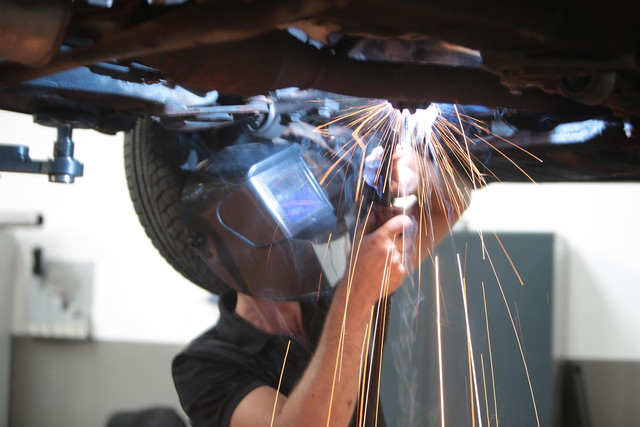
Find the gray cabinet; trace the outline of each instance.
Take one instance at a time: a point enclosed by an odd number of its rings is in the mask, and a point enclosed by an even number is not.
[[[504,426],[524,426],[551,425],[553,388],[552,367],[552,318],[554,264],[553,259],[554,237],[549,234],[486,234],[460,233],[444,241],[437,249],[440,293],[440,328],[442,363],[439,363],[435,270],[429,259],[391,299],[391,316],[385,348],[381,393],[385,417],[389,425],[441,426],[440,365],[442,370],[445,422],[450,426],[496,425],[496,419]],[[461,273],[464,278],[466,302],[461,285]]]
[[[9,386],[10,374],[10,345],[12,304],[12,300],[14,280],[14,268],[16,252],[16,246],[12,236],[0,230],[0,426],[8,425]]]

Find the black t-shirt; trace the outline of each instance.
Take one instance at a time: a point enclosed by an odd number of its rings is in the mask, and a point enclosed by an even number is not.
[[[217,325],[204,333],[194,341],[174,359],[172,368],[174,381],[181,403],[194,426],[228,426],[233,412],[240,401],[255,388],[265,385],[277,389],[288,343],[291,339],[290,347],[280,387],[281,394],[288,396],[308,365],[317,344],[330,302],[329,294],[320,299],[314,298],[301,302],[303,323],[310,341],[306,342],[284,335],[270,335],[257,329],[234,314],[237,295],[234,291],[227,291],[221,295],[219,303],[220,317]]]

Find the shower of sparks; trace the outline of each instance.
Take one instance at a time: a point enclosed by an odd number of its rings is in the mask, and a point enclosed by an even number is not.
[[[424,253],[432,256],[434,229],[432,213],[436,211],[443,214],[449,225],[465,210],[471,191],[464,182],[470,183],[473,190],[486,185],[485,175],[477,168],[478,161],[472,153],[472,146],[481,142],[513,164],[524,175],[532,181],[531,177],[502,151],[478,133],[492,134],[482,122],[463,114],[454,105],[455,124],[444,118],[437,103],[424,110],[418,110],[413,114],[406,110],[399,111],[385,101],[376,101],[364,106],[355,107],[344,111],[334,119],[315,129],[328,139],[332,139],[330,126],[335,125],[350,129],[351,138],[328,154],[329,166],[319,180],[320,185],[327,185],[337,176],[336,172],[346,170],[350,165],[357,171],[355,193],[344,196],[360,202],[362,208],[365,182],[376,187],[379,193],[387,193],[392,161],[384,157],[403,150],[414,150],[420,160],[415,163],[418,180],[417,196],[420,209],[417,227],[420,234],[431,236],[431,245],[423,248],[420,239],[416,250],[421,260]],[[370,346],[383,334],[386,312],[381,303],[374,311],[363,342],[359,388],[359,397],[356,410],[358,425],[365,425],[374,363],[368,356]],[[365,219],[358,218],[356,228],[363,231],[354,237],[353,247],[347,268],[347,298],[338,348],[327,425],[329,425],[334,390],[340,377],[348,303],[351,292],[352,278],[365,230],[358,223],[368,221],[372,210],[370,205]],[[478,422],[482,427],[481,407],[467,306],[466,288],[459,254],[457,254],[463,299],[471,375],[470,384],[473,389],[471,395],[474,424],[476,416],[473,407],[477,409]],[[443,297],[438,275],[438,257],[435,256],[439,379],[441,424],[445,427],[445,413],[441,318],[440,305]],[[529,374],[520,339],[495,269],[491,263],[510,317],[526,373],[536,418],[539,426],[538,413]],[[494,371],[485,293],[483,282],[482,287],[484,302],[496,426],[499,426]],[[367,157],[378,144],[386,146],[379,164],[387,166],[376,168],[375,176],[367,176]],[[487,423],[490,424],[483,358],[481,354]],[[388,271],[380,287],[380,298],[388,294],[389,278]],[[414,267],[411,260],[405,260],[405,241],[403,236],[403,260],[408,271]],[[521,284],[525,285],[505,249],[498,240]],[[498,137],[508,145],[523,151],[535,159],[540,160],[517,145]],[[481,232],[483,261],[488,255]],[[466,127],[478,129],[477,133],[467,136]],[[416,333],[418,307],[416,302],[415,313]],[[376,409],[379,402],[379,380],[377,392]],[[381,362],[375,369],[382,370]],[[388,253],[386,267],[390,266]],[[495,176],[491,171],[485,173]]]
[[[394,153],[397,146],[401,149],[411,147],[425,161],[420,163],[418,172],[420,176],[418,193],[420,205],[425,206],[433,204],[451,216],[462,213],[468,192],[465,186],[458,184],[464,180],[473,182],[475,188],[485,184],[484,177],[473,161],[469,146],[463,147],[458,141],[458,137],[466,134],[455,125],[442,116],[437,105],[433,103],[427,110],[419,110],[411,115],[407,110],[399,111],[386,102],[377,102],[369,105],[348,110],[328,123],[319,127],[317,131],[329,135],[329,127],[334,124],[340,124],[352,129],[351,139],[331,155],[331,165],[319,181],[321,185],[326,183],[335,172],[347,163],[357,165],[359,173],[354,198],[361,197],[364,186],[365,157],[378,142],[383,141],[392,148],[387,153]],[[376,181],[389,172],[380,168],[375,177]],[[454,165],[454,161],[465,165],[464,172],[460,172]],[[460,123],[472,120],[458,113]],[[386,180],[382,185],[381,191],[386,191]],[[388,165],[392,162],[382,162]]]
[[[276,392],[270,426],[273,427],[276,411],[277,406],[278,396],[280,393],[280,389],[288,355],[291,343],[291,340],[289,340],[287,346],[283,362],[280,376],[277,389]]]
[[[353,130],[351,141],[332,154],[331,165],[319,181],[322,186],[331,181],[332,174],[349,163],[356,165],[358,170],[356,190],[353,196],[355,200],[363,200],[362,194],[364,189],[365,159],[371,147],[368,146],[376,136],[390,146],[387,155],[394,152],[399,145],[401,149],[414,148],[419,156],[425,160],[418,165],[419,184],[418,193],[420,206],[427,207],[420,212],[418,228],[421,234],[426,231],[428,235],[433,236],[432,210],[438,208],[447,214],[447,220],[451,224],[450,217],[459,216],[465,207],[466,187],[457,184],[465,178],[475,183],[485,184],[482,175],[471,160],[468,144],[463,149],[458,143],[457,136],[461,131],[451,130],[453,126],[440,115],[437,105],[416,115],[411,115],[406,111],[400,112],[386,102],[377,102],[367,106],[349,110],[331,122],[318,129],[321,132],[328,131],[329,126],[334,123],[344,124]],[[359,405],[360,411],[358,419],[360,425],[364,425],[373,365],[365,356],[365,369],[370,363],[368,379],[362,378],[362,393]],[[466,177],[460,176],[450,158],[469,163]],[[350,260],[349,277],[352,272],[359,253],[359,246],[363,236],[361,235]],[[390,171],[378,167],[373,181],[379,182],[382,174],[388,176]],[[442,393],[442,421],[444,426],[444,397]],[[423,250],[432,251],[419,245],[417,249],[421,257]],[[372,322],[369,336],[377,334]],[[382,162],[390,167],[392,162],[382,158]],[[342,335],[347,315],[345,306]],[[384,186],[389,180],[385,180],[381,192],[388,191]],[[350,295],[351,279],[346,293]],[[462,124],[462,118],[458,113],[458,122]],[[415,312],[417,326],[417,305]],[[339,341],[342,346],[344,337]],[[336,373],[340,371],[336,365]]]

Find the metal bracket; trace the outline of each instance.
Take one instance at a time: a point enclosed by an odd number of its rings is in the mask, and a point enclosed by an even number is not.
[[[53,159],[45,161],[33,161],[29,156],[29,147],[22,145],[0,145],[0,171],[31,173],[49,175],[50,182],[67,183],[73,183],[76,176],[83,176],[83,164],[73,158],[74,144],[71,138],[72,133],[72,129],[70,125],[58,126],[58,135],[54,145]]]

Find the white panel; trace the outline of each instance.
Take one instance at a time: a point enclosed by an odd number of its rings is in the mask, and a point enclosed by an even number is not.
[[[48,183],[47,176],[12,173],[0,173],[0,212],[38,212],[44,216],[44,224],[40,227],[20,227],[12,232],[18,244],[15,307],[26,307],[26,291],[31,280],[32,252],[33,247],[42,247],[45,257],[56,262],[89,263],[95,267],[92,310],[93,338],[100,340],[119,340],[176,343],[184,343],[216,322],[218,308],[211,302],[210,294],[187,281],[168,264],[151,244],[138,220],[129,196],[124,169],[123,135],[110,136],[87,130],[75,130],[73,136],[75,143],[75,157],[85,165],[85,176],[77,178],[75,183],[70,185]],[[30,116],[0,112],[0,143],[23,144],[29,145],[32,159],[51,158],[56,129],[33,124]],[[15,310],[14,323],[17,333],[26,333],[24,322],[25,314]]]
[[[28,282],[25,315],[25,328],[27,333],[32,336],[83,339],[89,338],[90,330],[91,299],[93,282],[93,265],[88,263],[77,263],[48,261],[43,263],[43,273],[39,275],[33,275]]]
[[[640,360],[640,310],[636,309],[640,296],[640,222],[638,218],[640,211],[640,183],[600,183],[591,184],[493,184],[473,194],[471,208],[466,212],[460,225],[471,230],[520,231],[543,231],[556,233],[566,244],[565,263],[566,282],[556,284],[565,287],[566,302],[564,315],[566,322],[564,356],[581,359]]]

